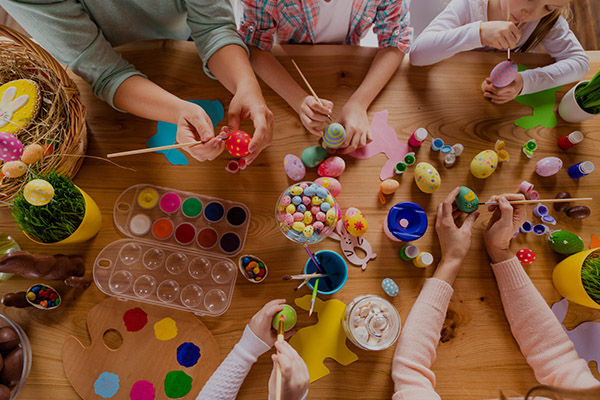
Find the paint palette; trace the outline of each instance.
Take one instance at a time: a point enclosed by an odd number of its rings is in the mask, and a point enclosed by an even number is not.
[[[229,259],[181,247],[157,246],[153,242],[131,239],[123,239],[114,242],[103,248],[94,263],[94,280],[99,289],[105,293],[123,300],[135,300],[192,312],[198,315],[217,316],[222,314],[229,308],[237,275],[237,266]]]

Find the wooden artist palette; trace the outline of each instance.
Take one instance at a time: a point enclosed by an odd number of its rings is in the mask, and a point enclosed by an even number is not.
[[[220,356],[216,341],[204,324],[191,314],[133,302],[122,302],[114,298],[108,298],[91,309],[87,316],[87,325],[92,344],[86,348],[79,340],[72,336],[66,338],[62,351],[63,364],[66,376],[78,394],[84,399],[120,399],[145,400],[177,398],[182,399],[195,399],[200,390],[219,364]],[[113,329],[122,336],[122,344],[116,349],[108,348],[103,339]],[[110,340],[111,346],[118,345],[118,340]]]

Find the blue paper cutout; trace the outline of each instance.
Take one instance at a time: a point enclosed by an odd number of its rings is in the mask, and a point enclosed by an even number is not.
[[[175,144],[176,138],[177,124],[160,121],[157,124],[157,131],[146,143],[148,147],[157,147]],[[219,100],[186,100],[202,107],[211,119],[214,129],[224,117],[224,108],[222,104]],[[167,161],[174,165],[188,165],[188,160],[184,153],[178,149],[170,149],[156,152],[165,155]]]

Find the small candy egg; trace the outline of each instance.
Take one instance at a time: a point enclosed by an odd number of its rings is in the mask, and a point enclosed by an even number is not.
[[[416,165],[414,174],[414,178],[417,185],[419,189],[425,193],[433,193],[440,187],[441,183],[441,179],[439,174],[437,170],[430,164],[425,162],[421,162]]]
[[[306,206],[303,204],[301,204],[297,206],[297,212],[303,213],[307,211]]]
[[[315,231],[316,232],[320,232],[324,227],[324,226],[323,222],[319,221],[317,221],[312,224],[314,225],[312,225]]]
[[[357,237],[363,235],[367,231],[368,225],[367,220],[363,213],[357,208],[351,207],[346,212],[344,216],[344,225],[349,233],[353,236]]]
[[[314,196],[313,196],[311,201],[313,205],[318,206],[323,202],[323,199],[321,198],[317,195],[316,195]]]
[[[324,160],[327,155],[327,151],[323,147],[319,146],[314,146],[306,148],[302,153],[301,158],[302,162],[305,166],[310,168],[318,166]]]
[[[27,171],[24,164],[20,161],[10,161],[5,163],[2,167],[2,172],[6,177],[13,178],[19,177],[25,174]]]
[[[337,156],[333,156],[326,159],[322,162],[317,171],[319,176],[324,177],[337,177],[341,175],[345,169],[345,161],[341,157]]]
[[[283,206],[285,207],[291,203],[291,197],[286,195],[284,195],[281,200],[281,206]]]
[[[492,71],[490,77],[492,84],[497,87],[505,87],[509,85],[513,82],[516,77],[517,73],[517,64],[509,60],[505,60],[496,65]]]
[[[304,214],[299,212],[295,212],[293,215],[294,222],[295,221],[302,221],[304,218]]]
[[[298,185],[304,190],[307,189],[308,185],[306,182],[302,182]]]
[[[478,197],[476,195],[472,190],[462,185],[458,194],[455,199],[457,206],[462,212],[469,213],[476,211],[478,209],[479,203]]]
[[[311,197],[313,196],[309,197],[308,195],[303,195],[302,198],[302,204],[306,206],[312,205],[311,204]]]
[[[23,153],[21,157],[22,162],[28,165],[36,162],[41,160],[43,152],[43,147],[38,144],[31,144],[24,147]]]
[[[299,221],[297,221],[293,223],[292,228],[298,232],[302,232],[305,228],[306,227],[304,223]]]
[[[317,187],[314,185],[310,185],[312,186],[308,186],[304,191],[304,195],[311,197],[315,195]]]
[[[13,135],[9,133],[4,132],[0,132],[0,160],[7,162],[19,160],[24,150],[23,145],[19,139]]]
[[[316,191],[316,194],[319,198],[324,199],[326,198],[329,193],[328,192],[324,187],[319,186]]]
[[[337,219],[337,211],[334,209],[336,208],[332,208],[326,212],[326,218],[325,222],[328,224],[326,225],[332,225]]]
[[[302,198],[299,196],[296,196],[292,197],[292,201],[291,199],[292,204],[296,205],[296,206],[302,203]]]
[[[320,177],[316,179],[315,178],[315,183],[322,185],[324,187],[329,190],[329,192],[334,196],[332,197],[337,197],[341,192],[342,186],[341,188],[341,183],[336,179],[332,177]]]
[[[311,237],[314,233],[314,227],[311,225],[307,226],[306,226],[302,233],[303,233],[304,236],[308,238],[309,237]]]
[[[295,205],[291,204],[289,204],[286,208],[286,212],[290,214],[293,214],[296,210],[296,209]]]
[[[304,214],[304,218],[303,219],[304,223],[308,225],[309,224],[313,221],[313,217],[310,211],[306,211]]]
[[[399,293],[399,288],[397,284],[390,278],[384,278],[382,282],[382,287],[385,293],[389,296],[394,297],[398,295]]]
[[[332,206],[336,203],[335,202],[332,195],[328,195],[325,200],[329,205],[330,203],[330,206]]]
[[[498,157],[496,152],[492,150],[484,150],[476,155],[471,162],[470,166],[470,170],[473,175],[478,178],[483,179],[489,177],[496,170],[498,163]]]
[[[312,206],[311,208],[311,212],[314,216],[315,215],[320,212],[320,206]]]
[[[236,130],[231,132],[229,137],[226,141],[226,148],[230,154],[236,157],[243,157],[249,154],[248,146],[252,138],[249,134],[240,130]]]
[[[317,221],[325,222],[326,220],[326,214],[323,212],[318,212],[317,211],[316,216]]]
[[[345,129],[341,124],[337,123],[333,123],[328,125],[324,132],[323,137],[323,142],[327,147],[332,148],[337,148],[341,146],[344,142],[346,137]]]
[[[287,176],[294,181],[298,181],[304,178],[306,171],[304,165],[300,159],[295,155],[291,154],[287,154],[284,159],[284,169]]]
[[[295,186],[290,189],[290,194],[293,196],[300,195],[304,192],[303,191],[302,187],[298,186]]]
[[[284,219],[285,224],[288,226],[292,226],[293,222],[294,222],[294,218],[292,214],[285,214]]]
[[[331,205],[329,203],[325,202],[323,202],[320,206],[321,211],[326,212],[331,208]]]
[[[562,160],[557,157],[546,157],[539,160],[536,164],[535,171],[539,176],[546,177],[551,176],[555,174],[562,168],[563,164]]]

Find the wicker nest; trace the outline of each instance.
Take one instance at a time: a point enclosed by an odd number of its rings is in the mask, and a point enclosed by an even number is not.
[[[67,74],[64,67],[37,44],[27,37],[8,27],[0,25],[0,85],[18,79],[29,79],[37,83],[41,99],[39,112],[27,129],[20,131],[16,135],[24,145],[37,143],[43,146],[48,143],[53,145],[52,153],[30,167],[34,171],[46,171],[53,169],[59,173],[74,176],[81,165],[87,144],[87,133],[85,123],[85,109],[81,101],[77,86]],[[29,180],[28,173],[18,178],[4,178],[0,186],[0,200],[9,202],[23,184]]]

